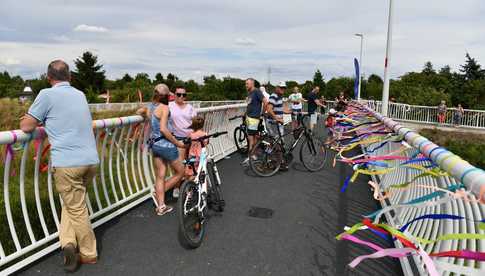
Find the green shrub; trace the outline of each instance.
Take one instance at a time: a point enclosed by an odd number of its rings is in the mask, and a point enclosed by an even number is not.
[[[476,167],[485,168],[485,159],[483,155],[485,151],[485,134],[475,134],[456,131],[452,132],[446,131],[442,131],[435,129],[422,129],[421,134],[435,143],[446,148],[464,159]]]

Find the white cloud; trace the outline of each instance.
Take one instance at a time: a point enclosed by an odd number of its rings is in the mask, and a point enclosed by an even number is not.
[[[235,40],[235,44],[245,46],[252,46],[256,45],[256,41],[250,38],[246,37],[240,37]]]
[[[66,43],[70,42],[74,42],[75,40],[72,39],[65,35],[54,35],[56,36],[51,36],[51,39],[57,42]]]
[[[171,72],[184,79],[189,78],[200,80],[202,76],[210,74],[227,73],[237,77],[250,77],[265,79],[268,65],[273,68],[272,81],[294,79],[301,82],[311,78],[316,69],[320,69],[327,80],[335,76],[353,76],[353,58],[359,56],[360,40],[353,35],[364,32],[364,75],[383,74],[388,6],[381,1],[348,0],[344,1],[320,0],[307,0],[304,5],[288,0],[236,0],[230,1],[208,0],[187,0],[170,3],[170,13],[159,14],[165,5],[159,1],[139,0],[140,4],[135,7],[127,0],[81,1],[50,0],[50,6],[33,0],[14,1],[9,0],[9,9],[0,9],[0,18],[7,17],[8,28],[0,26],[0,43],[0,53],[4,54],[0,71],[8,56],[10,65],[19,59],[23,62],[8,66],[8,70],[25,76],[44,71],[47,63],[56,57],[71,62],[86,50],[94,49],[110,78],[119,78],[125,73],[146,72],[152,76],[157,72],[164,74]],[[391,75],[395,78],[408,71],[421,70],[424,63],[429,60],[438,68],[448,63],[456,71],[464,61],[465,50],[481,63],[485,65],[485,1],[481,0],[408,0],[396,1],[393,49],[391,60]],[[56,25],[44,20],[43,15],[52,12],[56,12]],[[40,28],[58,36],[46,36],[39,33]],[[258,13],[246,7],[258,6]],[[24,14],[24,17],[13,17],[8,14]],[[105,16],[106,9],[110,9],[110,16]],[[94,25],[79,24],[87,21]]]
[[[19,60],[14,58],[8,57],[0,57],[0,64],[2,65],[9,66],[14,65],[18,65],[22,62]]]
[[[81,32],[87,32],[100,33],[104,33],[108,32],[108,29],[104,27],[91,25],[81,24],[79,25],[77,25],[74,29],[74,31]]]

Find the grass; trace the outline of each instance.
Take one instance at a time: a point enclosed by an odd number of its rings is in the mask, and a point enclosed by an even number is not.
[[[0,98],[0,131],[6,131],[10,130],[19,129],[20,119],[23,115],[27,112],[30,105],[29,103],[23,104],[19,103],[18,100],[7,98]],[[100,111],[92,113],[93,120],[109,118],[128,116],[134,115],[136,110],[134,108],[133,110],[117,111]]]
[[[485,152],[485,134],[476,134],[457,131],[449,132],[451,131],[441,131],[437,129],[422,129],[420,133],[435,143],[448,149],[473,165],[480,168],[485,169],[485,159],[483,156],[483,152]]]

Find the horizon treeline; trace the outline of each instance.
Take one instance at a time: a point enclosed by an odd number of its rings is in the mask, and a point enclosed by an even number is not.
[[[139,102],[139,90],[145,102],[150,100],[154,85],[164,82],[172,91],[179,86],[184,86],[190,94],[189,100],[241,100],[245,98],[247,93],[244,86],[245,80],[229,76],[218,79],[215,75],[205,76],[202,84],[192,80],[182,80],[173,73],[163,74],[158,72],[152,80],[147,73],[142,72],[132,75],[126,73],[123,77],[113,80],[107,79],[103,66],[98,61],[98,57],[90,52],[85,52],[74,61],[75,67],[72,73],[72,85],[85,93],[90,103],[104,102],[105,100],[97,96],[110,90],[110,102]],[[449,65],[436,70],[430,61],[426,62],[420,72],[409,72],[396,79],[391,80],[390,95],[397,102],[418,105],[438,105],[441,100],[445,100],[448,106],[455,106],[461,103],[465,108],[480,109],[485,109],[485,72],[477,60],[466,53],[464,63],[457,72],[453,72]],[[311,91],[314,86],[320,86],[321,94],[328,99],[333,99],[342,91],[349,97],[353,97],[354,77],[334,77],[327,81],[318,68],[312,78],[302,83],[291,80],[286,81],[288,89],[286,93],[290,94],[294,87],[299,87],[304,96]],[[11,76],[8,71],[0,72],[0,98],[7,97],[16,98],[26,85],[31,87],[35,95],[49,86],[45,75],[32,79],[25,80],[18,76]],[[362,98],[380,100],[382,92],[383,82],[382,78],[375,74],[371,74],[362,81]],[[271,83],[264,83],[268,90],[273,91],[274,87]]]

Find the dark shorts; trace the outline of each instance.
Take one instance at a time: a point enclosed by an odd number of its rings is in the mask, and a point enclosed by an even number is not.
[[[154,157],[160,158],[166,161],[172,162],[178,158],[179,154],[177,147],[165,147],[156,145],[152,145],[152,153]]]
[[[291,116],[293,121],[297,121],[298,120],[299,122],[301,115],[302,117],[302,109],[292,109],[292,113]]]

